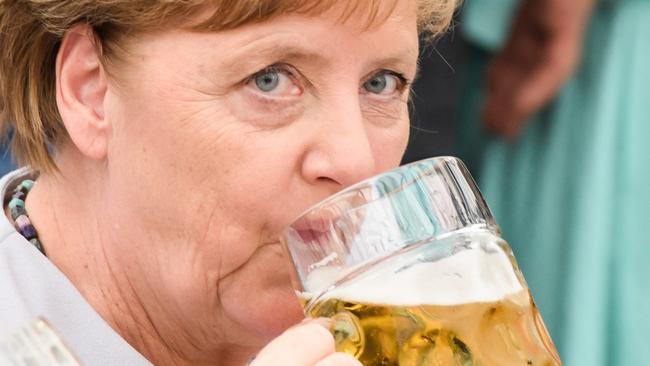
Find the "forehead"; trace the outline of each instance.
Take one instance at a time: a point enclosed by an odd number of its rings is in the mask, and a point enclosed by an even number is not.
[[[252,48],[261,51],[260,45],[268,42],[269,51],[278,51],[279,46],[288,43],[304,48],[310,48],[323,51],[327,48],[331,51],[339,51],[343,49],[344,44],[358,44],[347,50],[351,55],[356,50],[372,48],[377,53],[383,53],[397,46],[408,57],[417,57],[418,44],[417,39],[417,4],[415,0],[407,0],[395,1],[389,0],[375,1],[371,0],[349,1],[327,1],[316,2],[303,0],[299,2],[302,7],[292,12],[280,13],[263,21],[253,22],[219,33],[229,40],[232,46],[248,45]],[[328,44],[335,47],[322,47]]]
[[[396,2],[388,1],[378,5],[374,13],[365,8],[351,6],[362,2],[343,2],[339,5],[334,4],[322,13],[311,11],[279,13],[275,16],[255,22],[247,22],[225,29],[206,29],[200,31],[176,28],[167,32],[144,33],[129,42],[128,52],[122,60],[133,66],[132,60],[137,60],[134,70],[153,62],[159,67],[183,66],[178,71],[179,78],[184,72],[199,75],[211,74],[205,70],[219,70],[218,75],[213,75],[211,81],[242,78],[271,64],[283,63],[292,64],[296,63],[313,70],[318,69],[321,73],[341,65],[354,66],[367,72],[371,67],[396,68],[403,74],[416,74],[418,50],[417,13],[415,3],[407,0]]]
[[[274,0],[239,0],[235,1],[217,1],[204,4],[204,9],[210,9],[204,11],[200,21],[192,25],[193,29],[214,30],[231,29],[249,23],[261,22],[281,15],[294,14],[318,16],[328,13],[336,17],[338,21],[343,23],[353,19],[370,27],[381,23],[391,16],[398,3],[409,3],[414,0]]]
[[[368,24],[365,20],[353,19],[342,21],[338,18],[339,12],[335,10],[324,13],[318,17],[305,15],[291,14],[277,18],[271,21],[242,27],[222,34],[220,43],[232,51],[226,58],[234,59],[233,70],[239,63],[239,55],[249,55],[254,59],[265,56],[271,59],[301,59],[314,66],[336,63],[337,60],[345,64],[378,62],[380,58],[384,63],[404,65],[409,70],[418,56],[418,42],[415,15],[404,14],[404,9],[396,9],[392,15],[380,23]]]
[[[210,17],[204,19],[202,23],[205,30],[226,30],[225,34],[233,34],[228,29],[250,39],[246,41],[251,41],[269,32],[277,34],[295,32],[297,28],[303,29],[310,28],[311,22],[307,25],[303,22],[292,22],[291,19],[311,19],[319,23],[323,21],[330,24],[328,38],[337,38],[336,34],[357,38],[365,38],[373,43],[382,38],[389,43],[396,40],[408,48],[414,48],[417,57],[418,11],[418,0],[350,0],[346,1],[338,0],[277,0],[273,2],[274,6],[266,4],[267,0],[238,0],[238,8],[245,7],[247,3],[258,3],[257,18],[247,20],[241,19],[236,26],[233,22],[228,28],[223,23],[219,29],[211,22],[215,22],[217,17],[228,17],[229,14],[209,12]],[[312,35],[317,34],[317,39],[321,39],[324,35],[320,28],[320,33],[312,31]],[[378,50],[385,49],[388,44],[376,44]],[[348,33],[338,32],[343,29],[347,29]],[[308,32],[304,32],[305,38],[309,39]]]
[[[165,2],[143,14],[138,13],[134,14],[133,27],[117,28],[117,32],[110,32],[116,37],[102,38],[108,60],[115,62],[124,61],[129,55],[126,50],[131,48],[132,41],[147,35],[167,31],[181,30],[203,33],[221,33],[263,24],[276,23],[274,19],[298,16],[325,19],[338,25],[352,25],[362,31],[380,27],[387,22],[396,23],[409,27],[414,23],[418,33],[420,24],[420,0],[235,0],[188,0],[187,2],[173,1]]]

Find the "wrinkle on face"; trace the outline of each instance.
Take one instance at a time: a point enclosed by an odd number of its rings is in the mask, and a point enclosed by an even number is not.
[[[115,98],[121,103],[109,157],[113,194],[122,201],[112,202],[131,209],[118,224],[137,232],[129,243],[121,244],[137,275],[157,280],[146,289],[157,293],[149,295],[163,309],[150,316],[170,329],[183,329],[171,343],[183,341],[192,349],[222,349],[227,341],[252,347],[261,345],[303,316],[290,283],[289,262],[277,238],[283,228],[306,208],[356,180],[398,165],[408,137],[408,115],[404,95],[398,99],[381,102],[359,93],[364,82],[382,68],[393,69],[414,78],[418,45],[415,15],[403,24],[395,16],[368,30],[349,19],[345,26],[337,24],[335,18],[307,17],[293,14],[226,32],[210,33],[175,31],[142,37],[138,62],[125,65],[133,79]],[[278,62],[291,64],[304,77],[303,92],[298,98],[273,99],[257,94],[246,82],[254,72]],[[321,173],[314,179],[307,177],[303,168],[309,158]],[[339,172],[348,176],[337,182]],[[354,157],[358,163],[346,165]]]

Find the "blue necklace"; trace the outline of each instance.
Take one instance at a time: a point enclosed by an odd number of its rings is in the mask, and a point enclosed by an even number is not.
[[[35,228],[30,220],[25,208],[25,200],[27,195],[34,185],[34,181],[29,179],[24,179],[14,190],[8,205],[16,230],[44,255],[46,255],[45,250],[39,239]]]

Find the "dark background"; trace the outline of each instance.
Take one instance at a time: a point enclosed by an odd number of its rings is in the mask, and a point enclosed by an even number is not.
[[[405,163],[434,156],[453,155],[459,98],[464,77],[463,73],[465,52],[465,44],[461,37],[460,28],[457,26],[439,40],[421,44],[420,74],[414,85],[411,106],[411,132],[409,145],[403,161]]]

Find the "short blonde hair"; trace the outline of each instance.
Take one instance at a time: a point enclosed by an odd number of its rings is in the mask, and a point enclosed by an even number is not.
[[[263,21],[285,13],[316,14],[333,6],[338,0],[58,0],[0,0],[0,125],[6,130],[13,130],[12,150],[19,163],[28,164],[37,169],[47,170],[56,169],[50,153],[66,134],[57,107],[55,95],[55,60],[62,39],[68,30],[76,24],[85,23],[94,29],[97,39],[98,50],[102,61],[111,56],[118,47],[120,37],[128,33],[177,27],[187,27],[188,19],[193,19],[209,10],[211,15],[188,27],[200,31],[216,31],[234,28],[244,24]],[[418,0],[418,25],[420,32],[434,37],[448,27],[459,0]],[[350,1],[343,15],[349,17],[361,6],[368,8],[369,20],[376,17],[381,0]]]

